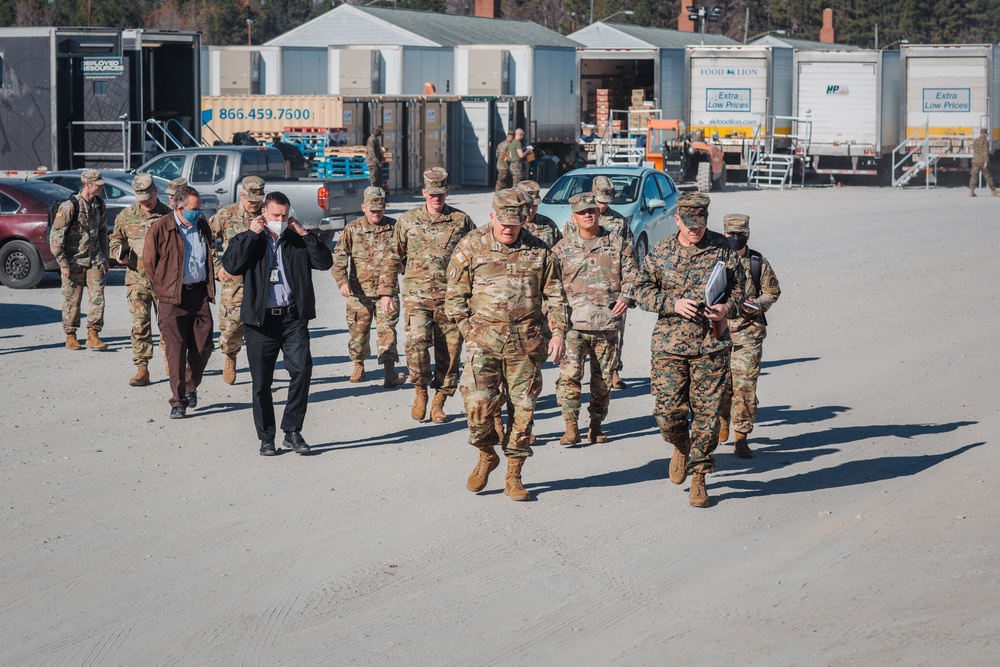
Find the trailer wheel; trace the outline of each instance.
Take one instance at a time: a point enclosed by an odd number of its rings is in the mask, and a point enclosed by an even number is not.
[[[703,161],[698,164],[696,182],[698,191],[707,194],[711,188],[711,165],[708,161]]]

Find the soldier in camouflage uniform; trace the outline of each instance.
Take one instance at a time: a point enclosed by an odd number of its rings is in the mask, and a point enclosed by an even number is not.
[[[375,127],[366,144],[366,151],[365,158],[369,173],[371,187],[375,187],[380,188],[387,192],[385,181],[382,170],[382,166],[384,161],[384,152],[381,144],[382,130],[380,127]]]
[[[385,194],[381,188],[369,187],[364,191],[363,216],[349,222],[339,237],[333,253],[333,266],[331,271],[343,296],[347,299],[347,322],[350,334],[348,349],[355,366],[349,382],[359,383],[365,379],[364,361],[371,354],[370,333],[373,317],[377,326],[378,361],[385,369],[383,387],[391,388],[403,383],[406,377],[394,369],[398,360],[396,325],[399,319],[399,295],[392,296],[392,310],[388,313],[377,307],[379,273],[388,255],[396,223],[396,219],[385,216]]]
[[[237,357],[242,347],[244,335],[244,325],[240,317],[243,298],[243,276],[232,276],[221,267],[218,275],[221,285],[221,298],[219,304],[219,347],[224,356],[223,380],[230,385],[236,382]],[[208,222],[214,238],[222,241],[222,255],[227,250],[231,239],[238,234],[248,229],[253,219],[260,216],[264,194],[265,182],[259,176],[247,176],[241,181],[240,201],[219,210]]]
[[[589,355],[591,371],[588,441],[592,443],[606,442],[607,438],[602,431],[602,423],[607,417],[616,351],[623,315],[632,304],[632,292],[638,273],[631,249],[621,237],[600,227],[594,197],[589,194],[579,194],[570,198],[573,219],[579,231],[558,242],[553,251],[559,263],[562,282],[571,313],[571,329],[566,336],[566,354],[562,362],[556,392],[567,429],[559,444],[570,447],[580,442],[578,423],[581,402],[581,387],[586,361]]]
[[[681,485],[691,472],[690,505],[697,507],[707,507],[710,501],[705,488],[705,475],[714,471],[715,460],[712,455],[718,444],[719,416],[728,377],[729,337],[724,328],[724,319],[738,316],[743,299],[743,272],[738,258],[723,235],[707,230],[709,197],[696,193],[682,193],[678,198],[678,214],[674,216],[680,232],[657,243],[643,262],[634,294],[639,307],[659,315],[652,339],[651,388],[655,398],[654,414],[663,439],[675,446],[669,469],[670,481]],[[726,288],[717,305],[705,305],[706,285],[718,261],[725,265]],[[689,431],[688,413],[694,414]]]
[[[971,169],[969,185],[970,197],[976,197],[975,190],[978,185],[978,177],[981,172],[984,177],[987,185],[990,189],[992,196],[996,196],[999,192],[995,188],[990,169],[990,143],[987,129],[982,127],[980,135],[973,143],[973,157],[971,163]]]
[[[170,212],[170,208],[158,200],[156,187],[151,176],[146,173],[139,173],[133,179],[132,183],[137,202],[117,215],[109,243],[110,256],[126,267],[125,283],[129,307],[133,320],[131,334],[133,362],[137,369],[136,374],[129,381],[130,386],[149,386],[148,364],[153,354],[151,312],[156,306],[155,295],[150,281],[144,270],[142,256],[146,235],[152,223]]]
[[[540,185],[534,180],[523,180],[514,185],[525,194],[527,201],[525,212],[526,216],[523,228],[546,244],[549,248],[553,248],[564,236],[551,218],[537,213],[538,206],[541,202]]]
[[[507,152],[508,166],[513,183],[517,183],[524,179],[524,173],[525,159],[532,151],[523,147],[523,141],[525,134],[523,129],[518,128],[515,131],[513,140],[509,143]]]
[[[735,452],[740,458],[752,458],[752,452],[747,442],[747,436],[753,429],[758,404],[756,387],[759,376],[763,341],[766,336],[766,319],[764,314],[780,297],[780,286],[771,265],[763,256],[746,245],[750,235],[748,215],[728,214],[724,216],[724,233],[739,258],[745,277],[743,288],[745,301],[738,316],[728,322],[733,344],[730,357],[730,377],[720,414],[720,444],[728,439],[730,417],[733,425]],[[753,269],[755,265],[760,267],[756,278]]]
[[[495,191],[507,188],[510,180],[510,173],[508,159],[508,152],[509,146],[514,137],[513,132],[507,132],[505,139],[499,143],[496,149],[496,159],[497,175]]]
[[[423,172],[425,205],[402,214],[397,222],[388,255],[380,274],[378,291],[384,313],[393,311],[393,297],[398,294],[398,276],[405,271],[402,285],[406,332],[405,350],[410,380],[414,385],[416,394],[411,413],[413,419],[421,421],[426,417],[428,383],[439,388],[431,405],[431,420],[436,423],[444,423],[447,419],[443,409],[447,397],[453,395],[457,387],[462,345],[462,336],[457,326],[445,314],[445,298],[448,262],[455,247],[463,237],[475,228],[469,215],[446,204],[448,174],[443,168],[437,167]],[[434,369],[432,382],[430,351],[434,347]]]
[[[169,199],[169,208],[172,210],[176,208],[174,201],[174,195],[180,188],[187,185],[188,183],[187,179],[183,177],[179,177],[169,181],[166,191]]]
[[[99,196],[105,182],[98,170],[86,169],[81,173],[81,191],[59,206],[50,234],[50,250],[61,268],[63,301],[62,324],[66,337],[66,348],[79,351],[80,345],[75,334],[80,325],[80,313],[83,289],[85,284],[90,298],[87,319],[88,335],[86,347],[96,350],[107,350],[107,345],[98,337],[104,323],[104,288],[109,265],[109,243],[104,202]]]
[[[477,229],[459,243],[449,264],[446,307],[448,315],[458,326],[467,340],[468,356],[462,375],[461,388],[470,431],[469,442],[480,450],[479,459],[467,482],[468,489],[476,493],[486,487],[489,473],[500,464],[495,449],[500,440],[493,424],[502,400],[500,386],[505,383],[514,406],[513,427],[502,448],[509,460],[504,493],[514,500],[529,500],[530,496],[521,483],[521,471],[525,458],[532,455],[529,438],[536,401],[541,388],[541,365],[551,353],[556,364],[562,360],[567,323],[565,298],[556,260],[551,251],[535,237],[522,231],[523,198],[515,188],[495,193],[490,228]],[[544,301],[547,305],[553,335],[547,346],[541,334]]]

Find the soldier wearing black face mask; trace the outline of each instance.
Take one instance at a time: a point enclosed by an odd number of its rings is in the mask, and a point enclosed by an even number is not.
[[[766,336],[766,319],[764,314],[781,295],[778,280],[769,262],[758,252],[749,248],[749,216],[738,214],[726,214],[724,218],[724,232],[733,250],[740,258],[746,278],[744,286],[745,301],[739,317],[728,322],[732,339],[729,388],[724,399],[720,416],[720,444],[728,439],[730,418],[734,435],[735,453],[742,458],[752,458],[752,452],[747,442],[747,436],[753,429],[757,407],[756,385],[759,377],[763,341]]]

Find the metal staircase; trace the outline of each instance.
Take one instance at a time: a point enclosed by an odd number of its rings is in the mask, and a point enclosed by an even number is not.
[[[611,110],[608,125],[597,146],[597,164],[601,166],[641,166],[645,160],[645,147],[637,146],[637,137],[646,134],[645,128],[641,133],[633,133],[628,130],[632,125],[632,112],[627,110]],[[644,118],[659,118],[660,110],[652,110],[648,112],[640,112]],[[616,136],[612,129],[616,115],[621,122],[622,131]]]
[[[799,187],[804,187],[804,182],[808,151],[811,140],[812,121],[788,116],[772,116],[761,118],[755,129],[753,137],[746,147],[745,160],[748,166],[747,183],[760,188],[782,188],[795,186],[794,179],[796,163],[800,166],[800,178]],[[785,136],[766,132],[767,127],[775,127],[775,121],[791,121],[791,132]]]
[[[929,124],[929,119],[922,129],[918,129],[911,134],[892,151],[892,187],[903,187],[920,174],[925,174],[925,188],[929,188],[932,184],[936,185],[937,179],[937,165],[942,155],[930,153]]]

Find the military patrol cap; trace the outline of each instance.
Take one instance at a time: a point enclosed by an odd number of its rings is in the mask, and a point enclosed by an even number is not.
[[[685,225],[690,228],[702,228],[707,227],[708,209],[710,202],[709,197],[696,192],[685,192],[678,195],[677,199],[678,207],[678,213]]]
[[[570,197],[569,202],[573,213],[578,213],[589,210],[597,210],[597,204],[594,195],[591,193],[580,193]]]
[[[378,211],[385,210],[385,193],[383,189],[378,187],[367,187],[364,192],[364,204],[369,210]]]
[[[174,195],[182,187],[186,186],[188,182],[186,178],[180,177],[172,180],[168,183],[168,187],[166,191],[167,195]]]
[[[84,169],[81,174],[81,183],[91,183],[99,185],[104,185],[105,183],[100,171],[92,169]]]
[[[151,175],[147,173],[139,173],[132,179],[132,186],[135,193],[135,197],[136,201],[146,201],[154,196],[155,186]]]
[[[264,193],[265,183],[263,179],[258,176],[251,176],[244,177],[241,182],[242,191],[248,201],[255,202],[259,202],[264,200]]]
[[[494,196],[493,205],[493,211],[496,217],[502,224],[509,225],[520,225],[523,221],[523,208],[525,204],[524,194],[516,188],[510,188],[498,191]]]
[[[610,178],[606,176],[598,176],[593,179],[592,188],[592,192],[596,202],[610,204],[614,195],[614,184]]]
[[[749,216],[742,214],[726,214],[724,217],[724,232],[730,233],[749,234]]]
[[[427,170],[423,173],[424,187],[428,194],[443,194],[448,192],[448,188],[447,184],[448,174],[442,167],[435,167]]]
[[[530,180],[522,180],[516,184],[516,187],[527,195],[528,201],[528,205],[536,205],[541,203],[541,198],[539,194],[540,190],[540,186],[536,181]]]

